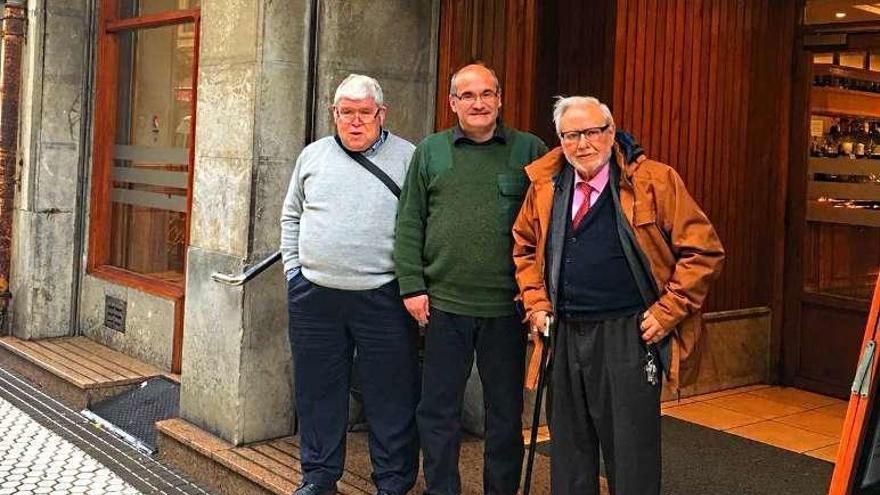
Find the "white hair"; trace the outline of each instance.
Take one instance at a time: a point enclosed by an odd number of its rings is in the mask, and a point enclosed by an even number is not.
[[[606,124],[615,124],[609,107],[594,97],[580,96],[569,96],[571,97],[556,96],[557,100],[554,105],[553,112],[553,119],[557,133],[561,132],[561,118],[568,109],[574,106],[584,106],[591,105],[599,108],[604,118]]]
[[[384,98],[382,89],[377,80],[368,76],[357,74],[350,74],[338,86],[335,93],[333,104],[337,105],[341,99],[345,98],[355,100],[360,100],[368,98],[373,98],[376,104],[381,107],[384,103]]]

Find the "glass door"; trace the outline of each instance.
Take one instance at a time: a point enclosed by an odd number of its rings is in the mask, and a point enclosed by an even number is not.
[[[807,170],[806,224],[803,240],[803,278],[800,323],[800,354],[796,379],[801,386],[822,392],[846,397],[855,370],[873,288],[880,265],[880,57],[880,46],[874,49],[827,52],[813,54],[813,83],[810,96],[810,153]]]

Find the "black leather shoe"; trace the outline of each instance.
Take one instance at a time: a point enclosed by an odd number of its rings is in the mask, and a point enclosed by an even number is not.
[[[313,483],[303,483],[292,495],[335,495],[337,489],[333,488],[323,487],[317,484]]]

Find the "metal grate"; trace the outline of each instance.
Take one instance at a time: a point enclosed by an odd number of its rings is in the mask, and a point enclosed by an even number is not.
[[[105,306],[104,325],[109,328],[118,332],[125,333],[126,313],[126,309],[127,305],[126,301],[121,299],[110,296],[105,296]]]
[[[124,432],[123,438],[132,437],[137,440],[136,445],[151,453],[156,451],[156,432],[154,426],[155,422],[179,416],[179,385],[165,378],[159,377],[144,381],[136,388],[105,400],[90,407],[90,414],[85,414],[92,419],[100,418],[100,422],[111,425]]]

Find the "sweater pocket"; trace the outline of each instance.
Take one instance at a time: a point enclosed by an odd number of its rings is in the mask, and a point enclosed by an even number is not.
[[[510,234],[514,221],[520,210],[526,188],[526,178],[523,172],[516,174],[499,174],[497,178],[498,197],[498,201],[500,208],[500,219],[499,223],[502,233]]]

